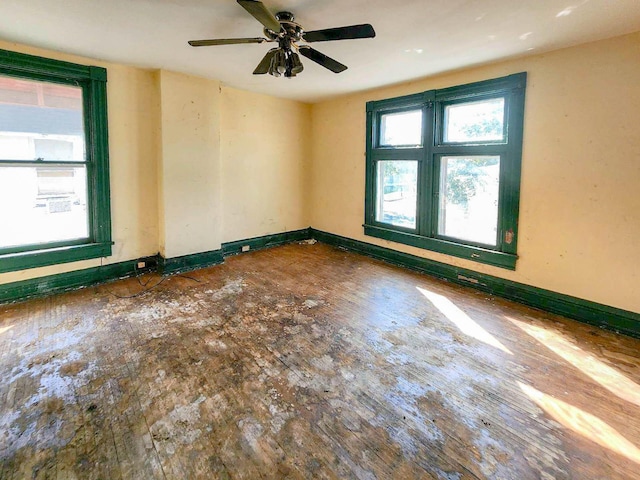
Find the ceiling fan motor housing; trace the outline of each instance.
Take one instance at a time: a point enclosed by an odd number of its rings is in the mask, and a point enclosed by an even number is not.
[[[295,17],[294,16],[291,12],[285,11],[281,11],[283,12],[278,12],[275,16],[278,21],[291,22],[293,22]]]
[[[287,48],[282,44],[284,39],[286,42],[286,46],[290,47],[292,42],[300,41],[304,32],[302,26],[294,22],[294,15],[289,12],[280,12],[275,16],[280,23],[281,28],[279,32],[273,31],[266,27],[265,27],[263,31],[266,37],[273,41],[279,41],[281,48]]]

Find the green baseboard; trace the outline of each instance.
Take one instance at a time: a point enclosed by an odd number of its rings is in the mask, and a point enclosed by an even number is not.
[[[13,302],[60,293],[128,277],[140,273],[145,273],[156,270],[163,275],[169,275],[182,273],[223,263],[225,256],[241,253],[243,246],[248,245],[251,251],[303,240],[310,238],[310,228],[285,232],[226,243],[218,250],[170,258],[165,258],[160,255],[87,269],[80,270],[5,284],[0,284],[0,304]],[[147,267],[136,270],[136,266],[139,261],[145,261]]]
[[[170,258],[165,258],[159,255],[158,258],[158,271],[163,275],[171,275],[208,267],[223,263],[223,254],[222,250],[211,251]]]
[[[249,251],[253,251],[303,240],[310,238],[311,227],[304,229],[273,234],[230,242],[223,243],[220,250],[198,253],[179,257],[167,258],[158,255],[158,270],[163,275],[168,275],[175,274],[207,267],[223,263],[224,257],[237,254],[242,253],[242,247],[249,246]]]
[[[95,285],[155,270],[157,261],[157,256],[128,261],[64,273],[41,277],[0,285],[0,304],[24,300],[32,298],[41,297]],[[136,269],[138,261],[144,261],[146,265],[143,269]]]
[[[321,242],[424,273],[454,283],[474,288],[490,294],[518,302],[526,305],[630,336],[640,338],[640,314],[485,274],[408,254],[391,249],[317,230],[310,228],[224,243],[219,250],[165,259],[159,255],[151,257],[0,285],[0,304],[49,295],[94,285],[156,270],[165,275],[180,273],[223,263],[225,256],[241,253],[243,246],[248,245],[251,251],[313,238]],[[140,271],[136,269],[137,261],[145,261],[146,267]]]
[[[418,271],[454,283],[467,286],[504,298],[552,313],[562,315],[591,325],[640,338],[640,314],[520,283],[427,259],[322,231],[311,229],[311,236],[320,242],[349,250],[393,264]]]
[[[262,249],[285,244],[305,240],[311,238],[311,227],[304,229],[268,235],[242,240],[224,243],[222,245],[222,251],[225,256],[242,253],[242,247],[248,246],[250,251]]]

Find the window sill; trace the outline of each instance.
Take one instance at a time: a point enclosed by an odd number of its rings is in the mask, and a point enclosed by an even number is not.
[[[444,240],[427,237],[372,225],[363,225],[365,235],[408,245],[477,262],[511,270],[515,270],[517,255],[499,252],[479,247],[460,244]]]
[[[72,262],[90,259],[110,256],[112,252],[112,242],[102,242],[67,246],[0,255],[0,273],[16,271],[45,266]]]

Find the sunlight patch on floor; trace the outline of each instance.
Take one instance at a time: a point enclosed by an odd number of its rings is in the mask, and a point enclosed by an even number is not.
[[[627,458],[636,463],[640,464],[640,450],[612,427],[599,418],[578,408],[521,382],[517,382],[521,390],[543,410],[556,421],[565,427],[577,433],[599,445]]]
[[[0,327],[0,334],[2,334],[13,328],[13,325],[8,325],[10,326]]]
[[[463,333],[484,343],[499,349],[506,353],[513,355],[513,353],[491,334],[488,332],[446,297],[422,288],[416,287],[419,292],[424,296]]]
[[[552,330],[527,323],[505,316],[506,319],[537,340],[549,349],[606,389],[620,398],[640,407],[640,386],[626,377],[618,371],[599,360],[593,355],[584,351],[570,342],[560,334]]]

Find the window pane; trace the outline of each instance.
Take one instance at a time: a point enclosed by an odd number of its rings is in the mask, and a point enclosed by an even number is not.
[[[376,215],[376,221],[409,228],[416,228],[417,182],[418,163],[414,161],[378,161],[377,166],[377,189],[376,196],[377,200]]]
[[[466,142],[497,141],[504,139],[504,98],[486,100],[451,105],[445,106],[444,119],[444,142]]]
[[[438,234],[472,242],[495,246],[497,241],[498,205],[500,156],[488,156],[456,157],[450,156],[441,158],[440,169],[440,188]]]
[[[39,159],[61,161],[84,161],[85,155],[83,113],[82,87],[60,85],[51,83],[19,79],[0,75],[0,159],[9,160],[30,160]]]
[[[413,111],[389,114],[385,114],[381,116],[380,134],[380,146],[418,146],[422,145],[422,110]]]
[[[87,191],[86,168],[82,166],[78,167],[13,167],[0,167],[0,248],[12,247],[75,239],[88,238]]]

